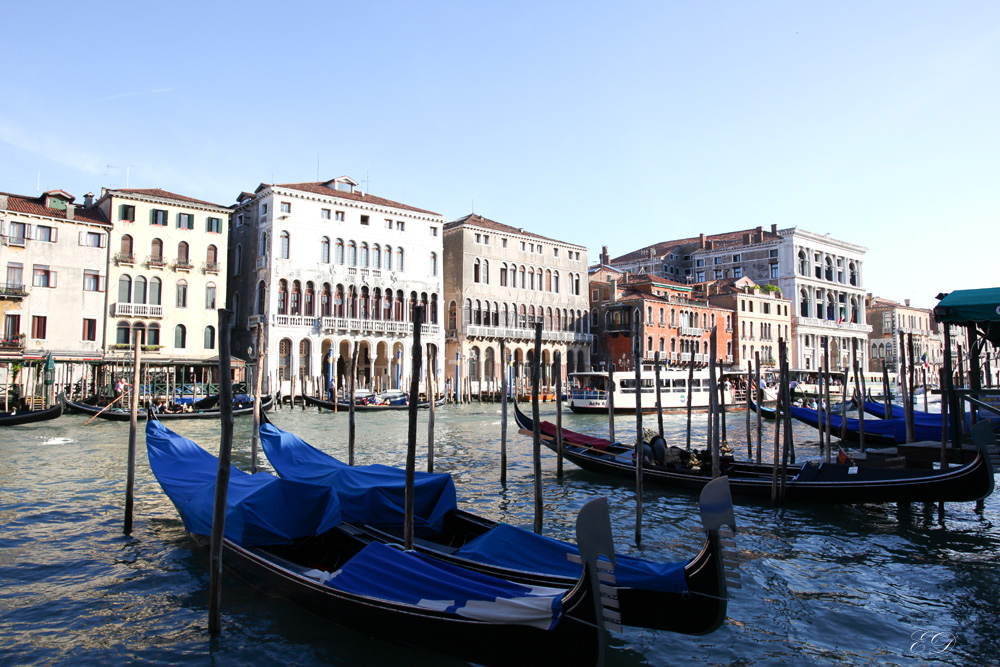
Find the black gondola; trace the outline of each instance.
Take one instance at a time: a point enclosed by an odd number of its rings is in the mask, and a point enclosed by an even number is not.
[[[571,588],[533,588],[473,572],[376,542],[365,543],[334,527],[340,522],[339,498],[328,487],[279,479],[268,473],[250,474],[231,468],[230,489],[240,490],[227,506],[223,563],[256,587],[287,598],[316,613],[363,632],[489,664],[523,664],[527,659],[573,664],[599,663],[603,658],[606,639],[604,619],[610,612],[603,607],[598,581],[614,575],[611,563],[596,561],[600,555],[614,558],[606,499],[593,500],[583,508],[577,521],[577,537],[583,557],[582,574]],[[146,434],[150,465],[162,488],[178,509],[187,530],[204,545],[210,530],[218,459],[186,439],[170,431],[154,418],[147,421]]]
[[[57,397],[53,405],[47,408],[39,410],[22,410],[0,411],[0,426],[11,426],[27,424],[55,419],[61,416],[65,405],[64,396],[61,392]]]
[[[304,394],[301,396],[307,405],[314,406],[331,411],[335,409],[339,411],[347,411],[351,408],[349,400],[328,401]],[[390,411],[399,411],[408,409],[408,404],[389,404],[361,403],[356,401],[354,408],[355,412],[362,412],[369,411],[373,412]],[[423,409],[429,407],[429,401],[420,401],[416,407]],[[436,405],[443,405],[443,399],[439,399]]]
[[[126,408],[101,406],[79,401],[67,401],[68,408],[73,412],[88,414],[104,419],[114,421],[129,421],[131,417],[130,410]],[[157,419],[164,420],[203,419],[220,419],[220,411],[217,407],[212,409],[172,412],[161,410],[156,411]],[[233,416],[252,415],[254,408],[252,402],[248,405],[244,404],[238,408],[234,404]],[[273,396],[270,395],[262,398],[260,408],[262,412],[270,409],[273,403]],[[137,414],[139,419],[145,419],[147,411],[141,407]]]
[[[943,470],[879,468],[808,462],[789,470],[785,496],[786,500],[829,504],[853,503],[972,501],[984,498],[992,493],[994,484],[992,464],[983,446],[979,446],[974,460],[968,464]],[[564,427],[563,456],[580,467],[592,472],[635,479],[634,448],[583,435],[594,443],[587,445],[575,444]],[[680,489],[699,490],[712,480],[710,472],[699,467],[687,467],[690,453],[675,447],[662,446],[664,454],[669,453],[679,461],[675,464],[666,464],[657,447],[651,447],[653,461],[644,464],[644,480]],[[773,465],[737,462],[730,456],[722,456],[720,464],[721,473],[728,476],[730,488],[734,495],[771,498]],[[541,422],[543,444],[555,451],[555,426],[548,422]],[[520,429],[527,435],[532,434],[533,422],[515,405],[515,418]]]
[[[722,524],[735,528],[728,488],[723,482],[702,495],[702,518],[705,540],[698,554],[686,563],[656,563],[618,555],[616,592],[622,624],[701,636],[717,629],[725,621],[727,608],[726,573],[722,565],[727,553],[720,542],[720,531],[731,537],[732,530],[723,531]],[[565,588],[573,583],[572,568],[566,567],[566,544],[456,509],[453,483],[448,475],[418,473],[418,482],[434,488],[425,494],[417,489],[418,513],[428,528],[413,545],[416,550],[431,557],[494,576],[533,585]],[[383,465],[352,468],[285,431],[277,428],[265,418],[260,427],[261,444],[272,466],[284,478],[341,489],[343,505],[361,510],[346,509],[344,530],[392,544],[401,542],[401,519],[395,511],[403,505],[403,472]],[[359,476],[344,479],[345,469]]]

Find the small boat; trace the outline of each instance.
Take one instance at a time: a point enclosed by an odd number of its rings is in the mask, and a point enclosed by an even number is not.
[[[129,421],[131,417],[131,410],[115,406],[111,407],[95,405],[87,402],[67,401],[68,409],[75,412],[97,416],[103,419],[114,421]],[[155,411],[158,420],[202,419],[220,419],[220,409],[216,408],[198,410],[173,412],[159,410]],[[234,416],[252,415],[254,408],[251,397],[250,404],[234,402],[233,412]],[[270,395],[262,398],[260,408],[262,412],[270,409],[273,403],[273,396]],[[147,409],[140,408],[137,413],[138,419],[145,419],[147,415]]]
[[[708,369],[694,370],[690,389],[688,385],[688,370],[681,368],[662,369],[659,374],[661,407],[664,412],[673,412],[686,410],[689,402],[693,410],[708,410],[710,379]],[[595,372],[578,372],[569,374],[570,384],[568,406],[576,413],[608,413],[609,382],[607,373]],[[614,411],[635,413],[637,392],[634,372],[622,371],[614,374],[611,391],[613,395]],[[640,387],[638,393],[642,411],[646,413],[656,412],[656,374],[651,365],[644,365],[640,372]],[[731,387],[725,394],[726,405],[734,405],[735,393]]]
[[[864,421],[864,431],[865,441],[868,445],[891,446],[907,443],[905,421],[902,417],[889,419],[873,419]],[[843,427],[844,421],[842,415],[830,412],[830,428],[834,434],[845,433],[844,439],[855,442],[860,441],[861,425],[859,419],[849,417],[846,421],[846,433]],[[814,409],[792,406],[791,414],[794,419],[818,429],[820,419],[826,420],[822,412]],[[937,425],[914,423],[915,440],[920,441],[940,441],[942,435],[940,421]]]
[[[336,528],[342,520],[339,499],[330,487],[283,479],[261,472],[252,475],[231,467],[223,544],[223,562],[253,586],[289,599],[318,614],[355,629],[396,641],[448,653],[477,663],[520,665],[527,659],[570,664],[602,663],[606,642],[605,617],[614,613],[602,607],[599,581],[613,577],[614,554],[606,498],[595,499],[583,507],[576,525],[582,560],[581,573],[570,588],[539,587],[512,582],[468,570],[375,541],[360,539]],[[185,528],[204,546],[211,531],[218,459],[193,442],[172,432],[154,418],[146,422],[148,460],[156,478],[183,518]]]
[[[369,393],[362,397],[356,395],[354,412],[404,410],[408,409],[408,402],[400,403],[384,403],[379,401],[378,396]],[[329,410],[348,411],[351,403],[347,400],[328,401],[304,394],[303,399],[307,405]],[[416,406],[421,409],[430,407],[429,401],[422,401]],[[445,400],[439,399],[434,405],[442,405]]]
[[[983,446],[979,446],[973,462],[946,470],[877,468],[808,461],[790,469],[786,482],[786,500],[829,504],[856,503],[966,501],[978,500],[992,494],[994,481],[992,464]],[[645,481],[684,490],[700,490],[712,480],[711,472],[700,466],[691,466],[693,454],[696,460],[709,461],[711,456],[706,452],[691,452],[675,447],[668,447],[658,436],[654,442],[644,447],[644,457],[653,461],[648,465],[644,464],[643,477]],[[576,444],[574,440],[578,435],[563,428],[563,457],[585,470],[635,480],[634,447],[590,437],[591,445]],[[730,456],[721,456],[720,461],[721,474],[728,476],[733,495],[771,498],[773,465],[737,462]],[[543,444],[556,452],[555,426],[548,421],[539,424]],[[531,435],[534,422],[515,405],[515,419],[523,433]]]
[[[890,403],[888,414],[884,402],[865,401],[864,406],[865,413],[881,419],[905,418],[904,406]],[[927,412],[913,409],[914,422],[937,428],[939,434],[942,427],[942,412]],[[981,409],[979,418],[990,422],[995,430],[1000,424],[1000,415],[994,415],[985,409]],[[966,412],[965,417],[967,425],[971,428],[971,413]]]
[[[575,546],[457,509],[454,485],[448,474],[417,472],[415,478],[414,507],[417,552],[442,561],[494,576],[533,585],[565,587],[572,583],[578,574],[567,558],[577,552]],[[732,536],[732,530],[722,531],[722,523],[735,530],[731,501],[724,481],[704,492],[702,500],[702,530],[707,534],[700,552],[687,562],[658,563],[617,554],[615,593],[618,599],[621,624],[702,636],[717,629],[726,619],[727,601],[726,575],[739,576],[724,571],[722,564],[727,552],[719,541],[722,533]],[[283,478],[334,488],[339,496],[346,530],[358,531],[381,542],[398,543],[401,538],[405,476],[404,470],[381,465],[351,467],[289,433],[281,430],[265,419],[260,428],[260,441],[269,461]]]
[[[768,407],[763,405],[759,406],[751,398],[748,402],[752,411],[759,413],[762,419],[770,421],[773,421],[777,418],[778,412],[776,408]]]
[[[33,410],[20,410],[0,411],[0,426],[11,426],[27,424],[55,419],[61,416],[64,410],[65,402],[64,396],[61,392],[57,397],[53,405],[45,409]]]

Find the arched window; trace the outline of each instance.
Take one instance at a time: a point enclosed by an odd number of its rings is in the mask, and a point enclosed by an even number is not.
[[[330,317],[332,314],[332,295],[331,288],[329,283],[324,283],[321,298],[321,312],[323,317]]]
[[[374,244],[372,248],[372,265],[374,269],[381,269],[381,248],[379,244]]]
[[[313,282],[307,282],[304,297],[304,303],[303,314],[308,317],[313,317],[315,314],[315,292]]]
[[[215,350],[215,330],[213,326],[206,326],[204,330],[204,339],[203,343],[206,350]]]
[[[116,328],[116,343],[120,345],[126,345],[130,344],[130,327],[128,323],[123,321],[124,322],[119,322]]]
[[[131,259],[133,258],[133,236],[126,234],[121,237],[121,247],[120,245],[121,254],[124,258]]]
[[[321,252],[320,263],[330,263],[330,241],[328,237],[322,237],[321,244]]]
[[[290,255],[290,234],[286,231],[282,231],[280,235],[280,257],[283,259],[289,259]]]
[[[473,283],[481,283],[481,261],[479,258],[475,258],[473,264]]]
[[[286,280],[283,279],[279,281],[278,300],[278,315],[288,315],[288,285]]]
[[[385,246],[385,270],[392,270],[393,266],[392,261],[392,246]]]
[[[802,289],[800,292],[800,312],[801,316],[805,317],[809,317],[809,297],[808,293],[806,289]]]
[[[266,296],[266,286],[263,280],[258,283],[257,296],[257,314],[261,315],[265,314]]]
[[[266,231],[261,234],[261,239],[259,251],[259,256],[264,257],[268,255],[267,235]]]
[[[288,339],[282,339],[279,343],[278,374],[280,380],[286,381],[290,379],[291,347],[291,341]]]
[[[149,324],[147,334],[146,344],[153,346],[160,346],[160,325],[154,322]]]
[[[182,349],[186,348],[186,328],[182,325],[178,324],[175,328],[174,347],[178,349]]]
[[[357,266],[357,244],[353,240],[348,243],[348,265],[353,266]]]
[[[130,276],[126,274],[121,276],[119,280],[118,301],[122,303],[131,303],[131,293],[132,281]]]
[[[360,263],[361,267],[366,268],[369,266],[369,247],[366,241],[361,244],[361,254]]]
[[[163,262],[163,244],[161,239],[157,238],[152,241],[151,246],[151,260],[158,262]]]
[[[849,281],[852,286],[859,286],[859,278],[858,267],[855,262],[850,262],[849,267]]]
[[[396,250],[396,270],[400,272],[404,272],[404,251],[401,247]]]
[[[430,255],[430,275],[437,276],[437,255],[433,251]]]
[[[296,279],[292,284],[290,304],[290,315],[301,315],[301,283]]]
[[[187,282],[184,280],[178,280],[176,284],[176,307],[181,308],[187,308]]]
[[[149,295],[148,302],[151,305],[161,305],[161,300],[162,284],[160,279],[156,277],[152,277],[149,282],[148,297]]]
[[[335,259],[336,263],[342,265],[345,263],[345,259],[344,250],[345,248],[343,239],[338,238],[336,242],[335,251]]]
[[[809,269],[808,253],[803,249],[798,252],[798,271],[800,275],[808,275]]]
[[[553,292],[559,293],[560,289],[560,274],[557,270],[553,274]]]
[[[211,282],[206,284],[205,301],[205,308],[209,310],[215,310],[217,307],[217,291],[215,283]]]
[[[489,284],[489,273],[490,275],[489,266],[489,261],[484,259],[483,261],[482,274],[482,282],[485,284]]]
[[[190,264],[189,244],[183,241],[178,244],[177,255],[177,265],[186,266]]]

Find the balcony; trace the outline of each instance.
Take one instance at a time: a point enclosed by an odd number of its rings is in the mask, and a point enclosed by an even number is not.
[[[28,292],[24,284],[15,283],[13,284],[0,284],[0,298],[13,300],[17,299],[21,299],[27,296]]]
[[[25,334],[17,334],[0,339],[0,351],[7,352],[18,352],[23,350],[25,345]]]
[[[322,317],[322,333],[352,333],[393,335],[408,336],[413,334],[413,324],[409,322],[336,317]],[[425,336],[436,336],[441,334],[441,327],[437,324],[422,324],[420,333]],[[278,316],[279,323],[284,316]]]
[[[146,266],[150,268],[164,268],[166,265],[166,261],[161,257],[155,257],[149,256],[146,261]]]
[[[470,337],[518,340],[534,340],[535,333],[533,328],[523,328],[497,327],[477,325],[466,325],[465,330],[466,336]],[[561,331],[542,330],[542,340],[546,342],[591,343],[595,337],[591,334]]]
[[[112,307],[112,316],[117,317],[163,318],[164,314],[162,305],[122,303],[115,303]]]
[[[182,272],[190,272],[195,266],[188,260],[184,260],[178,259],[173,263],[172,267],[175,271]]]
[[[3,235],[0,239],[2,239],[4,245],[16,247],[24,247],[27,241],[27,237],[21,236],[17,236]]]
[[[255,269],[259,270],[262,269],[266,269],[268,264],[268,258],[265,254],[265,256],[261,256],[256,259]]]
[[[309,316],[287,315],[277,315],[275,321],[275,326],[296,327],[302,327],[315,328],[319,326],[320,322],[319,318]]]
[[[678,328],[679,332],[679,335],[684,336],[701,337],[704,331],[699,327],[690,327],[682,326]]]
[[[812,327],[824,329],[832,331],[854,331],[867,334],[872,332],[872,326],[865,324],[844,322],[839,324],[833,320],[829,320],[798,316],[800,317],[792,317],[793,327]]]
[[[135,258],[131,253],[118,252],[113,256],[113,260],[116,265],[121,265],[134,266],[135,262]]]
[[[220,269],[219,262],[205,262],[202,267],[203,272],[207,274],[218,274]]]

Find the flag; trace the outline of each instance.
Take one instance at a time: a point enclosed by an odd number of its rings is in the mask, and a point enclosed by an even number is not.
[[[840,317],[837,324],[841,324],[845,322],[846,316],[846,311],[844,307],[841,307],[840,312]]]
[[[922,362],[925,369],[929,367],[927,356],[926,352],[922,354],[921,359]]]

